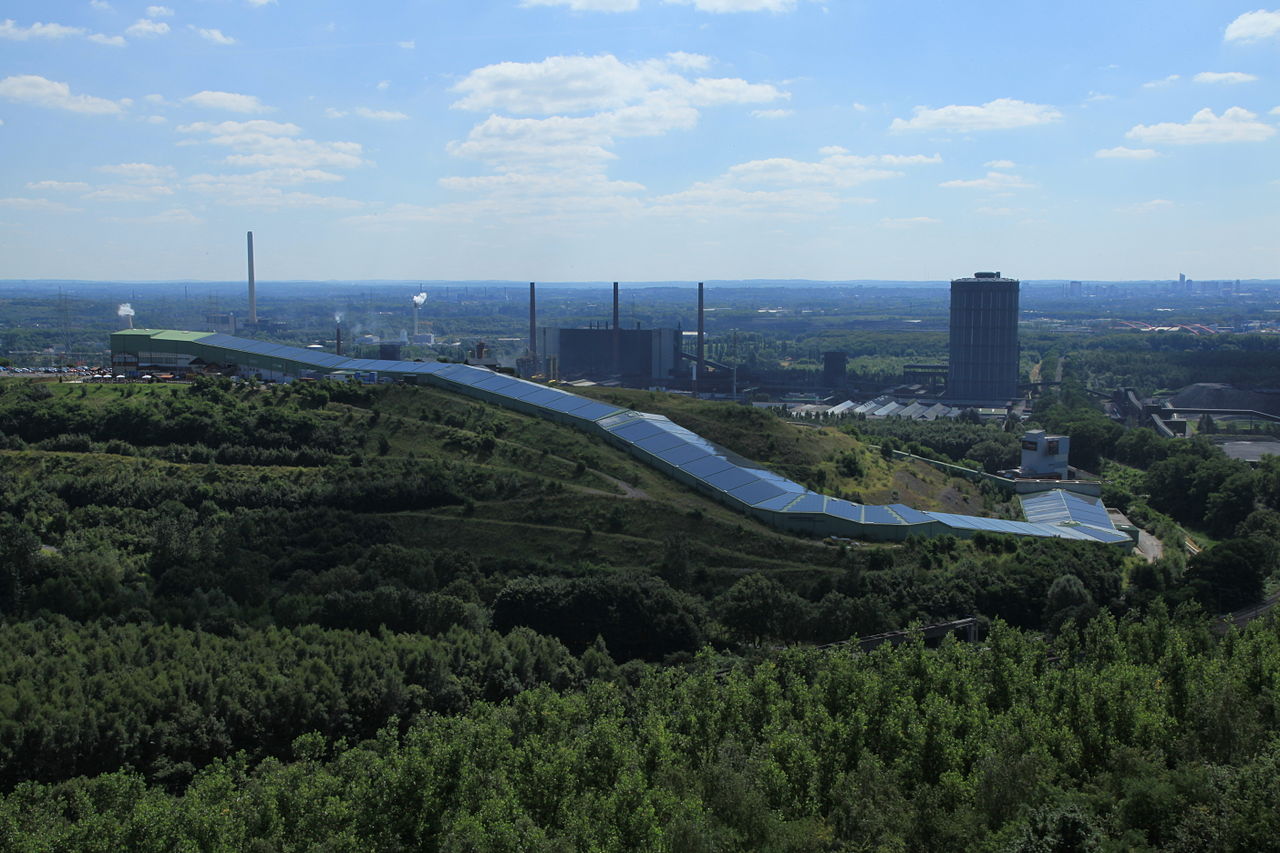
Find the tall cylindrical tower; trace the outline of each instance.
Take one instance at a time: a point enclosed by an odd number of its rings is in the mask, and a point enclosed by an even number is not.
[[[537,332],[536,323],[536,287],[534,282],[530,282],[529,287],[529,347],[528,345],[529,356],[536,372],[538,363],[538,353],[536,337]]]
[[[976,272],[973,277],[956,279],[951,282],[950,301],[950,340],[947,399],[957,403],[1001,405],[1016,397],[1019,371],[1018,321],[1020,281],[1005,277],[998,272]]]
[[[249,313],[249,323],[252,327],[257,325],[256,302],[256,294],[254,260],[253,231],[248,231],[247,236],[247,266]]]

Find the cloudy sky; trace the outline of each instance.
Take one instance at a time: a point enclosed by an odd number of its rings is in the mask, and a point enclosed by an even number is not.
[[[243,231],[254,230],[260,279],[403,279],[632,280],[721,278],[943,279],[989,267],[1026,278],[1280,277],[1280,12],[1226,1],[957,3],[953,0],[499,0],[164,0],[165,6],[112,0],[7,0],[0,19],[0,278],[233,279],[243,275]]]

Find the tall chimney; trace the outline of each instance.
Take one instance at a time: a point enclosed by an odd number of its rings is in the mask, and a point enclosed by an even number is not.
[[[336,355],[343,355],[341,328],[340,322],[336,326]]]
[[[693,391],[696,396],[699,391],[699,386],[705,373],[704,326],[704,283],[699,281],[698,286],[697,331],[697,369]]]
[[[529,283],[529,354],[534,366],[535,373],[537,369],[536,314],[536,290],[534,281]]]
[[[256,326],[257,322],[256,305],[256,297],[253,244],[253,234],[250,230],[247,234],[248,280],[249,314],[249,322],[250,326]]]
[[[612,346],[613,373],[621,374],[620,336],[619,284],[616,280],[613,284]]]

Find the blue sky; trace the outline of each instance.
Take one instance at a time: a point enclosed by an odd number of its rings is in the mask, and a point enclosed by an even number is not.
[[[405,279],[634,280],[724,278],[943,279],[989,267],[1026,278],[1239,278],[1280,277],[1280,11],[1225,2],[842,2],[838,0],[370,0],[205,0],[36,2],[9,0],[0,11],[0,275],[7,278],[234,279],[243,275],[243,231],[254,230],[260,279]]]

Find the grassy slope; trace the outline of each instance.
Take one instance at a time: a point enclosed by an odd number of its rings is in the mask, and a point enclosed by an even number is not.
[[[459,548],[494,557],[535,553],[547,559],[596,562],[618,566],[647,566],[659,560],[668,537],[685,535],[704,565],[730,567],[791,568],[834,565],[837,553],[819,543],[782,534],[689,490],[602,441],[576,430],[434,389],[399,387],[387,390],[374,407],[383,417],[370,431],[370,444],[385,435],[391,445],[390,456],[447,454],[501,471],[533,472],[564,484],[559,494],[522,500],[478,502],[472,507],[452,507],[428,514],[405,513],[395,519],[420,545]],[[486,429],[497,436],[492,451],[473,449]],[[632,496],[626,496],[613,480],[629,484]],[[448,426],[466,420],[469,427]],[[578,474],[580,461],[587,470]]]
[[[429,388],[394,387],[381,390],[371,410],[332,402],[322,416],[356,422],[367,435],[364,454],[375,457],[384,438],[387,458],[447,458],[485,475],[530,478],[557,483],[560,491],[550,496],[480,502],[464,507],[445,507],[429,513],[401,513],[388,516],[405,537],[424,546],[459,548],[494,558],[536,555],[559,562],[585,562],[622,567],[652,565],[660,559],[669,537],[685,537],[700,564],[713,568],[796,570],[835,566],[838,552],[816,542],[781,533],[699,495],[597,439],[567,427]],[[924,508],[979,512],[983,501],[973,486],[916,463],[890,463],[839,431],[789,424],[770,414],[738,406],[641,391],[588,388],[588,395],[664,415],[716,442],[824,492],[873,503],[899,501]],[[28,453],[62,467],[128,464],[171,464],[94,454]],[[98,408],[125,395],[124,387],[93,387],[81,398],[78,386],[50,383],[50,389],[84,405]],[[833,460],[846,453],[859,455],[865,473],[855,478],[840,476]],[[225,479],[251,478],[255,469],[243,466],[214,466]],[[165,395],[186,392],[172,386],[133,386],[132,394]],[[320,472],[297,469],[301,481]]]
[[[979,491],[968,481],[952,478],[921,462],[887,461],[855,439],[835,429],[789,423],[768,412],[731,403],[702,401],[679,395],[626,389],[590,387],[574,391],[618,405],[661,415],[745,457],[766,464],[770,468],[816,490],[873,504],[900,502],[925,510],[981,513],[984,501]],[[856,477],[841,476],[835,461],[844,454],[859,455],[863,474]]]

